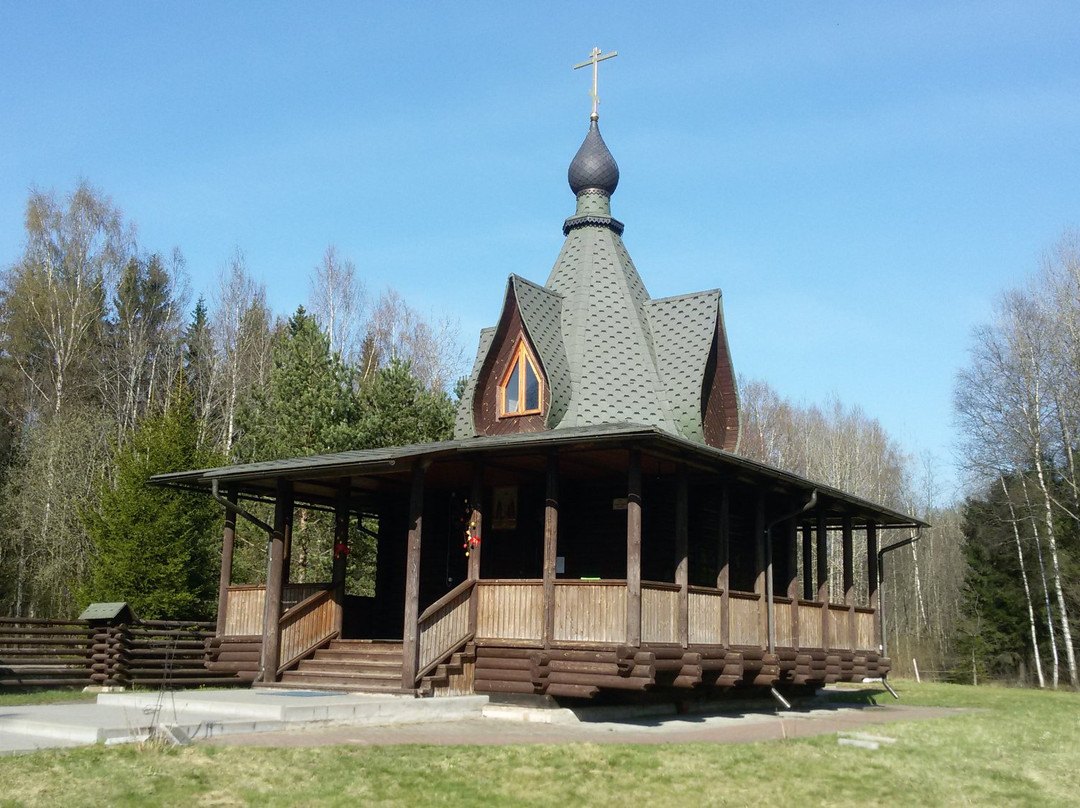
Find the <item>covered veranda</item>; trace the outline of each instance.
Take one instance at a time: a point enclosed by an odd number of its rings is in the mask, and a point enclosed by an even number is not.
[[[881,531],[919,527],[919,520],[775,469],[644,426],[610,425],[360,451],[158,476],[157,483],[208,490],[226,504],[218,626],[221,649],[233,648],[235,670],[249,670],[261,683],[274,683],[318,649],[343,636],[401,641],[400,690],[413,692],[453,655],[469,650],[449,687],[460,691],[585,696],[606,690],[784,684],[811,685],[887,672],[888,661],[882,658],[877,556]],[[300,506],[334,511],[338,548],[348,540],[350,521],[377,522],[377,567],[374,598],[344,597],[344,553],[335,553],[333,580],[316,584],[290,583],[289,564],[293,511]],[[262,524],[268,535],[268,578],[266,586],[230,586],[234,522],[250,499],[274,503],[274,524]]]

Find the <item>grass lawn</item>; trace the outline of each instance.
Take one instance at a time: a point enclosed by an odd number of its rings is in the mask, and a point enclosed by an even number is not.
[[[601,805],[796,805],[1076,805],[1080,800],[1080,694],[898,682],[903,703],[972,707],[980,710],[945,719],[877,725],[867,731],[898,739],[876,751],[838,745],[835,736],[742,745],[595,745],[476,747],[334,747],[285,749],[200,746],[167,749],[153,746],[93,747],[0,758],[0,805],[129,806],[162,805],[490,805],[554,806]]]
[[[93,702],[96,698],[96,693],[84,692],[80,689],[53,689],[31,688],[8,688],[0,690],[0,707],[22,705],[53,704],[75,702]]]

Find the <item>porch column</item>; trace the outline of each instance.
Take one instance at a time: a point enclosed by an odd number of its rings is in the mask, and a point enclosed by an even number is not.
[[[427,461],[414,462],[412,471],[407,548],[403,637],[402,690],[413,691],[416,687],[416,678],[419,667],[419,637],[418,633],[420,566],[424,492],[424,483]]]
[[[679,587],[678,597],[677,640],[683,648],[689,647],[688,561],[688,477],[685,467],[679,467],[677,474],[675,537],[676,564],[675,569],[675,582]]]
[[[877,523],[871,520],[867,520],[866,527],[867,568],[869,593],[868,604],[874,611],[874,634],[873,639],[874,647],[880,649],[881,643],[881,625],[880,618],[878,550]]]
[[[236,523],[236,513],[234,509],[227,507],[225,513],[222,546],[222,555],[220,572],[216,629],[216,635],[220,637],[224,634],[227,616],[228,593],[232,570]],[[234,487],[229,487],[226,495],[229,502],[234,506],[237,501],[237,495]]]
[[[768,598],[773,594],[769,591],[768,579],[772,573],[772,557],[766,559],[765,534],[765,496],[763,491],[758,491],[754,516],[755,554],[754,558],[755,566],[754,592],[760,596],[758,602],[759,606],[758,613],[760,646],[768,648],[768,638],[771,632],[768,617]]]
[[[802,596],[804,600],[813,600],[815,592],[813,570],[813,537],[811,522],[803,523],[802,532]]]
[[[790,634],[793,648],[799,649],[800,645],[798,611],[799,585],[798,572],[799,539],[798,524],[794,517],[786,524],[787,578],[786,596],[791,600],[790,613]]]
[[[345,593],[344,593],[349,547],[351,491],[351,478],[342,478],[339,482],[335,502],[335,517],[332,583],[335,592],[334,596],[337,603],[334,628],[340,635],[342,628]]]
[[[853,555],[853,536],[852,517],[845,514],[842,521],[842,566],[844,597],[844,602],[848,609],[848,648],[854,650],[857,644],[855,631]]]
[[[627,512],[627,644],[634,647],[641,646],[641,527],[641,490],[642,482],[641,455],[639,449],[631,449],[629,458]]]
[[[827,536],[828,531],[826,517],[824,510],[819,510],[817,514],[816,532],[817,574],[817,589],[816,598],[822,605],[822,647],[826,649],[830,648],[829,625],[829,612],[828,608],[829,596],[829,578]]]
[[[467,577],[471,580],[476,580],[480,578],[481,554],[482,523],[484,470],[481,461],[474,463],[470,496],[470,515],[469,536],[479,540],[469,548],[469,555]]]
[[[479,460],[474,464],[470,496],[470,513],[469,536],[478,540],[469,547],[469,552],[467,576],[469,580],[475,581],[480,579],[482,538],[484,475],[483,464]],[[469,632],[475,636],[478,622],[478,595],[474,588],[469,604]]]
[[[721,591],[721,644],[726,647],[729,645],[730,631],[730,600],[729,596],[730,582],[730,555],[729,551],[730,529],[730,496],[728,484],[721,485],[719,516],[719,525],[717,551],[717,563],[718,569],[716,585]]]
[[[543,608],[544,618],[542,640],[545,648],[550,648],[554,633],[555,611],[555,585],[558,531],[558,457],[552,453],[547,460],[546,494],[544,518],[543,581]]]
[[[264,622],[262,682],[273,682],[277,680],[277,670],[280,663],[280,620],[282,612],[282,600],[285,577],[284,559],[286,538],[292,518],[293,504],[293,487],[291,481],[284,478],[277,478],[277,485],[273,531],[270,541],[270,557],[265,597],[265,617]]]

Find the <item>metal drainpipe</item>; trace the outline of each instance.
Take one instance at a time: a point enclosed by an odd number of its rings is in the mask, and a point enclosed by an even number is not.
[[[879,618],[881,622],[881,657],[887,657],[887,628],[886,621],[884,577],[884,554],[912,544],[921,538],[921,525],[915,527],[915,533],[908,538],[894,543],[879,550],[878,555],[878,574]],[[888,682],[887,673],[882,676],[883,683],[896,700],[900,697]]]
[[[272,526],[256,517],[235,503],[222,496],[219,491],[219,482],[216,478],[211,483],[211,495],[216,501],[266,532],[268,537],[267,542],[267,571],[266,575],[267,585],[269,584],[271,545],[275,532]],[[269,599],[264,597],[264,616],[263,621],[264,633],[267,622]],[[265,666],[265,659],[261,651],[258,678],[261,681]],[[265,652],[265,642],[261,646]]]

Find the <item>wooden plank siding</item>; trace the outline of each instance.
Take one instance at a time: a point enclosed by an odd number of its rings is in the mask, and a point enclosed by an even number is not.
[[[627,589],[624,581],[582,582],[581,581],[556,581],[555,591],[554,638],[555,642],[591,642],[618,643],[624,640],[626,628]]]
[[[679,614],[679,601],[680,587],[676,584],[670,584],[651,582],[642,582],[641,639],[643,643],[680,643],[678,622]]]
[[[846,649],[849,644],[849,608],[844,605],[830,604],[828,608],[829,620],[829,644],[830,648]]]
[[[722,609],[723,593],[719,590],[691,587],[689,593],[689,641],[690,645],[699,644],[719,645],[723,643]]]
[[[822,648],[822,609],[821,604],[815,601],[805,601],[799,601],[798,609],[799,625],[800,647],[805,648]]]
[[[420,655],[418,676],[423,676],[431,666],[441,661],[468,639],[470,631],[469,624],[469,616],[473,582],[467,581],[450,592],[448,597],[435,604],[421,615],[419,629]]]
[[[854,613],[856,624],[856,650],[877,651],[877,645],[875,641],[875,610],[870,608],[856,607]]]
[[[223,635],[230,636],[263,635],[266,585],[237,585],[229,587],[226,599],[226,616]],[[286,584],[282,596],[282,609],[288,610],[317,592],[327,589],[331,584],[323,582]]]
[[[492,639],[540,642],[542,638],[543,620],[542,581],[511,581],[484,580],[476,582],[477,611],[476,639]]]
[[[763,642],[759,609],[764,608],[762,596],[757,593],[731,591],[729,595],[730,605],[730,629],[729,642],[733,645],[744,645],[761,646]]]
[[[795,647],[794,639],[792,635],[792,611],[793,607],[791,601],[785,598],[774,598],[774,638],[776,647]]]
[[[279,672],[290,667],[309,652],[338,633],[340,603],[336,601],[334,589],[330,588],[317,589],[313,594],[288,609],[280,620],[280,660]]]

